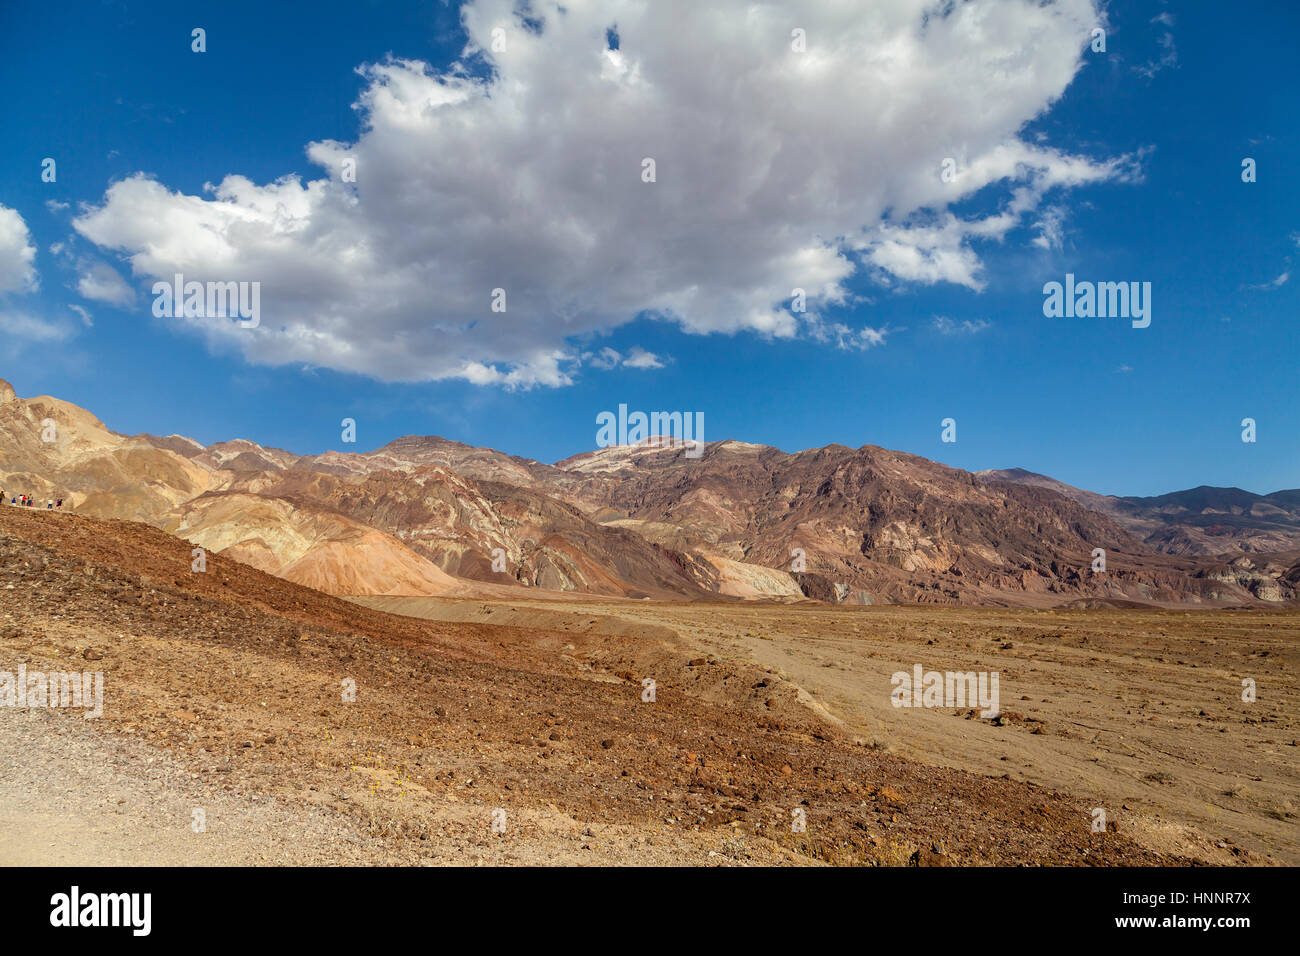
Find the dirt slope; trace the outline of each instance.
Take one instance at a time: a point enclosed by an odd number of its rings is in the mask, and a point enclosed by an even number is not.
[[[923,765],[856,744],[800,705],[796,688],[758,668],[689,657],[692,651],[669,640],[650,642],[567,630],[416,621],[349,604],[215,555],[204,574],[191,572],[189,545],[149,526],[0,507],[0,659],[4,666],[102,670],[106,684],[103,718],[85,722],[108,743],[125,735],[168,753],[199,780],[341,815],[396,854],[420,854],[422,843],[444,839],[509,846],[513,832],[561,859],[575,837],[591,858],[643,863],[664,847],[696,862],[853,863],[957,862],[974,863],[1168,863],[1180,858],[1144,850],[1120,833],[1093,834],[1085,803],[1030,784]],[[512,821],[503,835],[490,830],[496,808]],[[657,680],[655,701],[643,701],[643,676]],[[806,832],[790,829],[796,808],[807,815]],[[343,699],[348,680],[355,682],[356,701]],[[65,710],[58,720],[82,721]]]
[[[666,640],[665,630],[719,660],[761,666],[808,693],[808,705],[848,732],[908,758],[995,776],[1004,775],[1086,796],[1146,846],[1231,863],[1243,848],[1289,865],[1300,864],[1300,614],[1276,610],[1063,609],[785,606],[769,604],[659,604],[591,601],[561,607],[540,600],[514,603],[383,597],[355,599],[370,606],[437,620],[490,622],[519,627],[563,627]],[[890,675],[918,664],[934,670],[992,670],[1001,674],[1001,703],[1009,717],[999,726],[954,708],[894,708]],[[1242,701],[1244,677],[1256,682],[1257,700]]]

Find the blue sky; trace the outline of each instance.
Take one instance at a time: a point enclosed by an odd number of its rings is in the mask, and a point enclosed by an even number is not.
[[[852,47],[818,48],[832,29],[805,12],[816,76],[754,67],[764,103],[797,82],[796,106],[760,120],[712,92],[728,85],[681,45],[726,22],[679,29],[626,20],[615,2],[598,12],[619,30],[618,87],[568,80],[589,62],[572,54],[586,35],[535,2],[540,34],[500,7],[352,1],[296,13],[264,3],[5,5],[0,14],[0,78],[8,100],[0,121],[0,204],[20,216],[35,254],[28,279],[0,293],[0,373],[21,395],[52,394],[91,409],[118,432],[184,433],[205,442],[238,436],[304,453],[340,448],[340,419],[355,418],[360,450],[409,434],[433,434],[551,462],[594,447],[596,414],[625,402],[631,409],[703,411],[706,439],[735,438],[795,450],[832,443],[885,445],[969,469],[1021,466],[1106,494],[1154,494],[1207,483],[1264,492],[1300,486],[1300,354],[1295,267],[1300,255],[1297,94],[1300,9],[1290,3],[1123,3],[1102,11],[1107,51],[1091,52],[1082,19],[1053,25],[1080,54],[1063,78],[1049,41],[1007,38],[1006,70],[1021,70],[1020,47],[1039,57],[1013,87],[974,92],[1015,105],[983,127],[964,97],[990,69],[973,49],[947,47],[940,27],[923,36],[918,67],[865,77]],[[358,147],[360,212],[313,206],[306,233],[249,239],[234,225],[212,261],[241,262],[237,279],[265,276],[262,329],[207,334],[152,315],[151,283],[169,261],[199,263],[204,226],[184,217],[230,174],[262,187],[284,177],[330,179],[305,151],[310,142],[356,143],[383,109],[368,142]],[[1151,282],[1152,325],[1135,330],[1125,318],[1045,318],[1042,285],[1070,272],[1082,280]],[[409,74],[359,75],[358,66],[400,61],[427,63],[410,75],[436,77],[459,61],[475,94],[433,126],[384,101],[354,108],[368,89],[401,92]],[[749,268],[761,254],[781,263],[809,245],[830,293],[812,296],[814,320],[772,326],[771,289],[795,284]],[[932,184],[948,151],[975,168],[1005,139],[1044,168],[1040,175],[997,177],[941,205]],[[512,300],[528,302],[514,330],[472,310],[479,286],[462,287],[487,247],[498,251]],[[310,272],[316,250],[351,240],[382,259],[339,280]],[[602,185],[591,160],[659,154],[661,182]],[[751,160],[775,136],[784,141],[746,201],[726,202]],[[464,51],[505,22],[517,59]],[[269,332],[330,325],[329,351]],[[162,188],[139,202],[107,191],[142,174]],[[784,34],[771,51],[725,46],[718,58],[789,55]],[[957,146],[913,150],[938,128],[962,133]],[[104,266],[119,274],[132,296],[88,282]],[[991,238],[972,227],[1011,210],[1015,220]],[[952,65],[937,94],[924,57]],[[572,245],[591,248],[579,264],[557,224],[572,221]],[[957,419],[957,443],[940,442],[941,419]],[[559,299],[582,314],[571,321],[546,310]],[[1242,418],[1257,420],[1258,441],[1240,441]],[[192,28],[206,29],[207,52],[191,51]],[[41,182],[43,158],[57,159],[56,182]],[[1242,158],[1256,160],[1257,182],[1242,183]],[[783,203],[801,189],[806,218]],[[1015,207],[1018,187],[1033,193],[1028,209]],[[481,190],[467,214],[459,190]],[[945,221],[956,224],[938,241],[925,238]]]

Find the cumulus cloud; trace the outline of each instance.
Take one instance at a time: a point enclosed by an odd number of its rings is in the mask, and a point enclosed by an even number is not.
[[[106,263],[95,261],[83,261],[80,265],[81,274],[77,283],[77,290],[85,298],[111,304],[124,306],[132,304],[135,300],[135,293],[118,272]]]
[[[46,319],[13,304],[38,290],[38,278],[34,263],[36,251],[24,218],[15,210],[0,204],[0,358],[11,362],[33,347],[40,348],[72,338],[75,333],[75,327],[68,321]]]
[[[948,212],[936,214],[928,204],[901,226],[885,220],[853,244],[869,263],[888,275],[878,277],[885,283],[892,278],[929,285],[944,282],[962,285],[978,291],[985,287],[981,261],[971,241],[979,240],[999,242],[1040,205],[1046,193],[1059,187],[1073,187],[1105,181],[1137,181],[1141,176],[1141,155],[1127,155],[1100,162],[1072,157],[1052,149],[1019,143],[998,146],[974,161],[958,166],[952,186],[966,196],[995,183],[1013,184],[1009,198],[995,213],[966,220]],[[1039,215],[1034,245],[1047,249],[1060,244],[1064,209],[1053,205]]]
[[[0,294],[29,291],[35,287],[37,279],[34,264],[36,251],[24,218],[15,210],[0,204]]]
[[[660,357],[639,347],[633,347],[623,362],[625,367],[645,370],[663,368],[664,362]]]
[[[401,58],[364,66],[359,140],[312,142],[306,153],[325,173],[307,182],[291,176],[261,185],[235,173],[191,196],[140,173],[115,183],[73,222],[82,237],[127,256],[138,279],[261,282],[262,322],[256,330],[217,321],[170,319],[263,364],[307,363],[399,382],[450,378],[509,387],[568,384],[583,362],[609,363],[608,355],[578,351],[571,343],[643,316],[676,323],[689,332],[821,337],[849,349],[883,344],[885,331],[824,322],[818,312],[847,300],[846,282],[862,267],[886,284],[944,282],[983,288],[978,243],[1001,242],[1052,191],[1124,176],[1128,159],[1093,160],[1022,142],[1019,130],[1050,108],[1080,70],[1083,50],[1099,14],[1092,0],[997,0],[954,4],[901,0],[854,4],[820,0],[789,9],[734,0],[682,5],[614,0],[577,4],[536,0],[523,13],[515,0],[475,0],[461,9],[469,44],[458,61],[441,70]],[[990,186],[1002,194],[995,213],[972,220],[957,218],[948,207]],[[788,309],[793,288],[806,290],[809,313]],[[955,181],[938,175],[945,156],[958,161]],[[623,361],[633,368],[656,367],[648,354]],[[791,48],[795,27],[806,32],[806,52]]]

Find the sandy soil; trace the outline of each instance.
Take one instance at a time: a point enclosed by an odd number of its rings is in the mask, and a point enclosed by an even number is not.
[[[358,864],[384,853],[379,841],[364,836],[349,821],[324,813],[291,809],[266,796],[228,792],[183,767],[167,753],[130,738],[107,741],[81,718],[46,710],[23,710],[0,721],[0,866],[211,865],[312,864],[349,860]]]
[[[1293,612],[1215,611],[955,609],[802,605],[725,605],[595,601],[559,610],[550,602],[479,602],[413,598],[363,599],[387,610],[446,620],[487,620],[527,627],[590,627],[605,633],[630,633],[643,626],[662,639],[665,627],[704,653],[769,669],[809,694],[808,704],[860,739],[926,763],[1023,780],[1072,793],[1096,807],[1146,847],[1230,864],[1235,844],[1295,866],[1300,860],[1300,616]],[[969,717],[966,711],[892,707],[890,675],[919,663],[927,670],[999,671],[1004,727]],[[1257,682],[1257,701],[1241,701],[1243,677]]]

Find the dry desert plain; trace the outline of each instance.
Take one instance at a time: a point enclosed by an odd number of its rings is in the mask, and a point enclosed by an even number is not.
[[[805,704],[862,742],[923,762],[1026,781],[1081,797],[1145,847],[1226,864],[1234,861],[1231,845],[1292,865],[1300,863],[1300,679],[1300,616],[1293,611],[1102,609],[923,608],[914,606],[840,607],[813,605],[616,602],[483,602],[428,598],[362,598],[368,606],[432,619],[635,634],[638,628],[667,628],[688,645],[725,662],[749,662],[797,685]],[[1000,676],[1002,726],[955,709],[895,708],[891,702],[891,674],[920,664],[927,670],[996,671]],[[1257,701],[1242,701],[1242,680],[1255,680]]]

